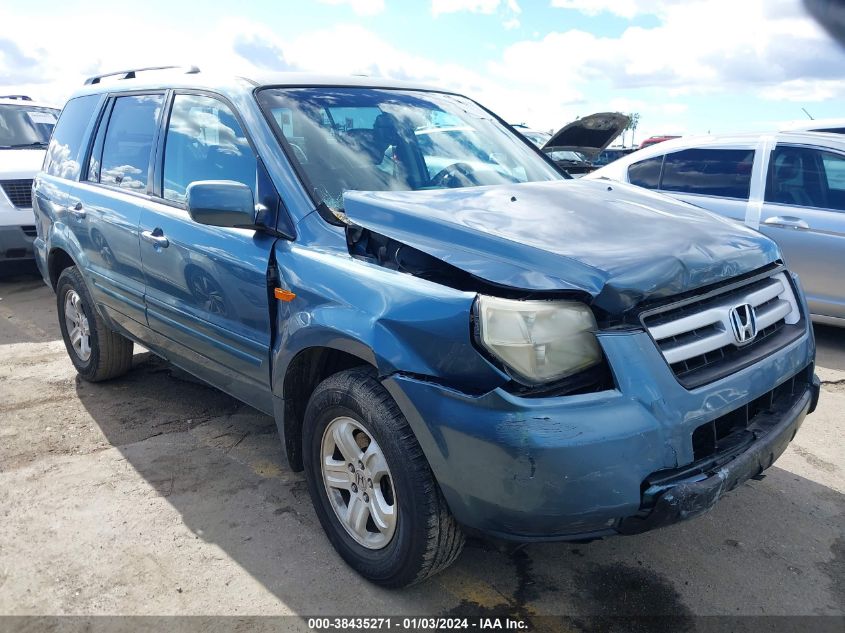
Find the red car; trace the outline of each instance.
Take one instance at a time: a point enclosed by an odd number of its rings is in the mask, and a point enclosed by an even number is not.
[[[653,136],[646,139],[641,142],[640,149],[665,141],[681,137],[674,135],[665,135],[663,136]]]

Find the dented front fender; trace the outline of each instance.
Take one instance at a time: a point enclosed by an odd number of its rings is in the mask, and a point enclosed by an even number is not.
[[[275,350],[273,377],[274,393],[279,395],[288,366],[297,353],[310,347],[327,347],[349,352],[376,366],[380,375],[385,376],[399,372],[422,376],[471,392],[488,391],[506,382],[508,377],[484,358],[473,346],[471,339],[471,311],[475,293],[457,290],[403,273],[355,259],[345,251],[304,248],[291,243],[279,242],[276,254],[282,285],[296,295],[292,301],[280,304],[279,329]]]

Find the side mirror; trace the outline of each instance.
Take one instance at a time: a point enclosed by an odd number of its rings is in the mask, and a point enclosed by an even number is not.
[[[186,198],[187,208],[190,216],[196,223],[212,226],[235,228],[256,228],[256,211],[254,197],[251,189],[243,183],[232,181],[195,181],[188,186]]]

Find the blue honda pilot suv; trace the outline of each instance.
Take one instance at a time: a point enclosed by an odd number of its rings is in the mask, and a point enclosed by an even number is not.
[[[65,105],[34,188],[37,259],[45,281],[56,291],[59,324],[71,360],[83,379],[102,382],[131,369],[134,342],[274,418],[291,469],[305,471],[317,516],[338,553],[364,577],[386,586],[406,586],[443,569],[458,556],[467,533],[520,541],[589,539],[640,532],[705,513],[727,491],[772,465],[818,399],[814,341],[802,292],[773,242],[741,225],[655,193],[615,182],[572,180],[496,115],[463,95],[392,81],[287,74],[251,80],[172,70],[91,78]]]

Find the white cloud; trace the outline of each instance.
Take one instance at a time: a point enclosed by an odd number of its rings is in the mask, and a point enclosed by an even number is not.
[[[432,0],[432,13],[435,17],[442,14],[453,13],[465,11],[474,13],[491,14],[495,12],[499,6],[501,0]]]
[[[575,117],[602,110],[619,110],[643,114],[638,139],[650,134],[687,132],[692,115],[705,120],[708,114],[687,108],[694,94],[735,94],[775,101],[799,101],[811,108],[813,102],[845,99],[845,55],[788,0],[689,0],[682,4],[662,2],[657,27],[629,27],[613,38],[572,29],[529,38],[509,46],[485,64],[470,67],[461,60],[443,55],[439,60],[403,49],[401,34],[379,35],[359,24],[335,24],[283,38],[267,23],[231,17],[197,26],[189,38],[180,25],[162,25],[152,16],[134,21],[132,30],[125,29],[125,16],[116,12],[99,13],[96,20],[70,12],[39,24],[39,39],[28,37],[31,19],[19,14],[4,17],[0,44],[0,80],[5,92],[21,92],[60,104],[89,75],[121,68],[195,62],[205,71],[249,76],[257,71],[296,70],[342,74],[359,73],[413,80],[462,92],[483,102],[509,121],[523,121],[543,129],[558,128]],[[498,0],[492,14],[506,27],[521,19],[520,5],[512,0]],[[765,113],[748,111],[748,122],[765,118]],[[67,32],[77,33],[73,46],[67,46]],[[156,47],[150,47],[148,33],[156,32]],[[700,120],[705,131],[711,122]]]
[[[487,71],[497,84],[509,86],[512,92],[523,96],[521,114],[511,115],[543,128],[558,126],[569,118],[599,110],[636,111],[642,113],[641,128],[636,135],[689,132],[689,102],[694,95],[730,94],[775,101],[799,100],[808,103],[845,98],[845,53],[791,0],[687,0],[683,2],[636,0],[625,5],[625,1],[556,0],[556,2],[637,12],[647,9],[657,10],[657,27],[629,27],[617,36],[603,37],[584,31],[572,29],[520,41],[506,48],[501,57],[488,63]],[[695,112],[703,132],[713,124],[704,113]],[[638,95],[639,104],[616,103],[632,94]],[[759,117],[759,111],[747,112],[749,123]],[[597,97],[609,91],[615,97],[603,100]],[[513,100],[506,101],[505,110]]]
[[[671,4],[672,0],[552,0],[551,6],[559,8],[577,10],[589,15],[596,15],[603,12],[607,12],[630,19],[639,14],[654,14],[662,12],[666,5]],[[675,4],[681,4],[683,0],[675,0]]]
[[[316,31],[310,31],[292,39],[282,41],[268,31],[261,35],[261,44],[265,49],[284,51],[284,60],[291,68],[312,72],[331,74],[361,74],[421,82],[453,89],[472,90],[491,83],[479,74],[455,63],[438,63],[427,58],[404,51],[362,26],[353,24],[341,24]],[[243,61],[254,63],[255,57],[247,54]],[[252,27],[245,24],[241,29],[248,33]],[[331,48],[324,46],[327,41],[334,43]],[[344,55],[338,55],[336,50],[344,50]]]
[[[761,96],[767,100],[776,101],[791,101],[801,103],[815,102],[839,98],[845,95],[845,80],[840,79],[827,81],[820,80],[795,79],[762,89]]]
[[[88,76],[117,69],[176,64],[196,64],[205,72],[248,76],[258,71],[298,70],[331,74],[364,74],[414,80],[476,94],[496,89],[495,85],[481,74],[456,63],[439,63],[403,50],[359,25],[342,24],[319,30],[305,32],[292,39],[281,38],[265,24],[238,18],[229,18],[203,28],[201,36],[186,38],[183,31],[138,19],[130,32],[122,27],[126,18],[119,14],[101,13],[95,25],[87,18],[68,15],[41,25],[38,41],[23,36],[13,41],[0,38],[0,73],[5,92],[22,92],[60,105]],[[25,18],[14,16],[4,20],[4,32],[26,34],[28,27]],[[71,48],[66,45],[66,29],[80,35]],[[156,47],[149,47],[149,32],[156,32]],[[23,60],[29,65],[21,73]]]
[[[502,19],[502,26],[507,30],[517,28],[520,24],[518,16],[523,12],[517,0],[432,0],[431,5],[432,14],[435,18],[443,14],[465,12],[490,15],[497,13]]]
[[[319,3],[337,6],[338,5],[349,5],[354,12],[359,15],[375,15],[381,13],[385,7],[384,0],[318,0]]]
[[[763,2],[759,0],[689,0],[682,4],[662,2],[661,24],[653,28],[630,27],[617,37],[601,37],[579,30],[550,33],[538,41],[525,40],[510,46],[499,61],[491,65],[491,71],[504,80],[538,85],[548,78],[548,70],[542,60],[557,60],[554,83],[562,83],[579,92],[593,81],[605,82],[615,89],[646,88],[662,90],[673,96],[751,89],[767,99],[778,86],[803,80],[807,99],[827,99],[845,77],[845,55],[812,20],[789,10],[792,2]]]

